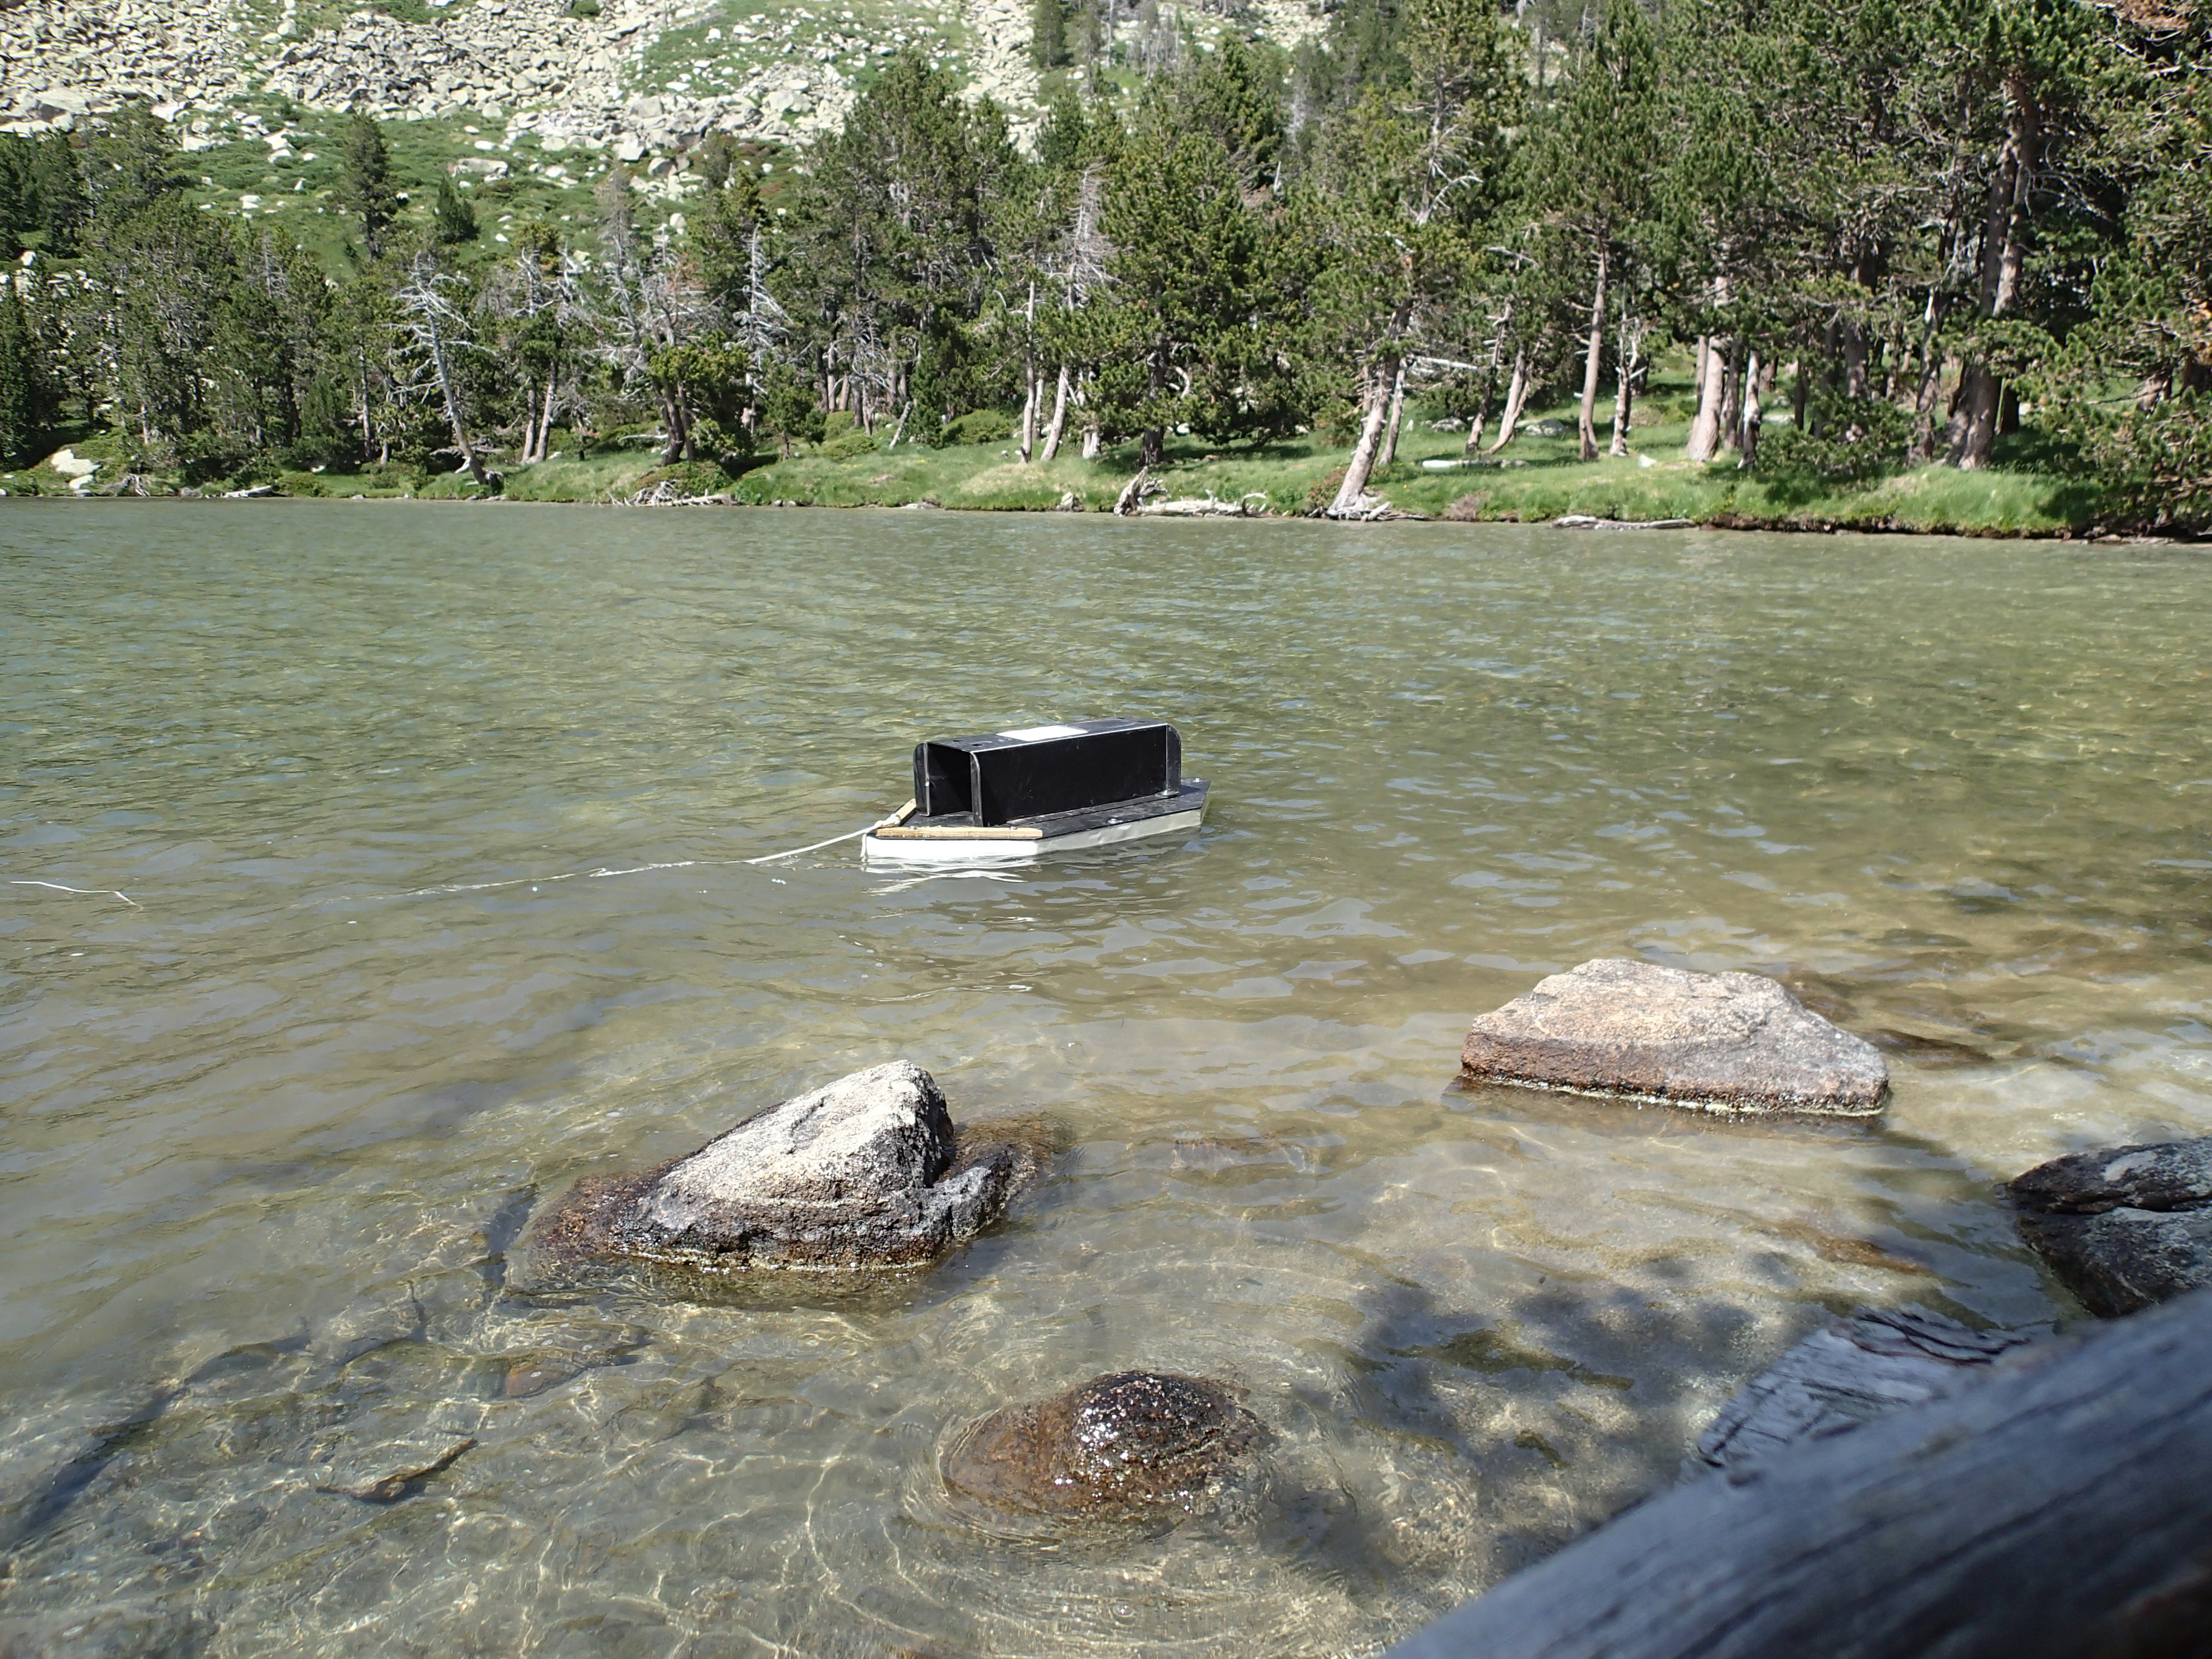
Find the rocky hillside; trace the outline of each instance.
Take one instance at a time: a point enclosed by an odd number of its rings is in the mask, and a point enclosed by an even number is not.
[[[28,0],[0,14],[0,130],[29,133],[66,128],[125,99],[143,99],[181,127],[186,149],[207,149],[248,136],[276,149],[285,137],[266,119],[271,104],[332,113],[363,103],[384,118],[477,121],[550,154],[581,146],[668,177],[684,150],[713,129],[757,140],[800,142],[840,120],[866,65],[908,45],[919,46],[1021,118],[1035,114],[1039,84],[1028,60],[1029,9],[1023,0],[830,0],[811,6],[775,0],[382,0],[379,9],[351,10],[315,0]],[[1288,44],[1317,25],[1310,0],[1261,0],[1243,22]]]

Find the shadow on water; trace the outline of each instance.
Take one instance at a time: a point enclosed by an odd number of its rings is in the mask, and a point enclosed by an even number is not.
[[[1466,1564],[1466,1575],[1487,1586],[1518,1571],[1669,1482],[1698,1427],[1676,1400],[1653,1394],[1651,1351],[1717,1355],[1734,1349],[1751,1320],[1747,1311],[1714,1301],[1662,1308],[1621,1287],[1554,1283],[1480,1309],[1451,1305],[1422,1285],[1402,1280],[1379,1284],[1361,1300],[1367,1323],[1342,1355],[1352,1379],[1345,1406],[1361,1429],[1391,1439],[1420,1439],[1445,1449],[1462,1468],[1478,1517],[1479,1560]]]

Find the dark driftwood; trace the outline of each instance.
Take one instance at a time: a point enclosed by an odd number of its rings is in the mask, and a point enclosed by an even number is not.
[[[1734,1468],[1771,1457],[1793,1444],[1850,1431],[1907,1407],[1917,1406],[1984,1382],[1994,1360],[2028,1340],[2020,1334],[1975,1330],[1937,1316],[1902,1309],[1865,1311],[1850,1319],[1836,1321],[1799,1343],[1725,1404],[1697,1442],[1695,1457],[1704,1468]]]
[[[1392,1659],[2192,1659],[2212,1653],[2212,1291],[2204,1291],[2050,1346],[2047,1357],[2008,1362],[1978,1386],[1832,1438],[1798,1446],[1736,1474],[1714,1474],[1646,1504],[1391,1650]]]

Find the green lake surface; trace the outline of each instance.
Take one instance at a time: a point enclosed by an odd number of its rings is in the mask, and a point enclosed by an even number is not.
[[[2078,1318],[2018,1243],[1996,1183],[2064,1149],[2212,1130],[2212,557],[2185,549],[1705,532],[1578,534],[1501,525],[1128,524],[1088,517],[242,503],[7,503],[0,531],[0,1650],[42,1655],[1285,1655],[1368,1653],[1671,1480],[1717,1405],[1832,1313],[1894,1303],[2018,1328]],[[916,1287],[843,1304],[531,1292],[517,1237],[573,1178],[665,1160],[786,1095],[899,1055],[929,1067],[962,1120],[1041,1110],[1065,1150],[1007,1219]],[[1730,1121],[1568,1097],[1450,1087],[1467,1022],[1556,969],[1601,955],[1770,974],[1889,1050],[1894,1099],[1879,1122]],[[1213,799],[1201,832],[975,876],[871,874],[848,845],[767,868],[738,861],[857,827],[904,799],[917,738],[1114,713],[1171,718]],[[1234,1382],[1273,1441],[1222,1504],[1171,1528],[1058,1532],[956,1502],[936,1474],[951,1438],[996,1407],[1135,1365]],[[465,1439],[476,1446],[389,1504],[333,1492],[428,1465]]]

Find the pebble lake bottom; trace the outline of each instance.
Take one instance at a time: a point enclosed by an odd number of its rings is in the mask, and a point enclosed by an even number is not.
[[[1494,525],[1146,524],[971,515],[26,502],[0,509],[0,878],[1,928],[0,1650],[28,1655],[1325,1655],[1371,1653],[1675,1476],[1693,1437],[1730,1391],[1834,1313],[1894,1304],[2017,1329],[2075,1319],[2021,1247],[1993,1183],[2068,1148],[2212,1132],[2212,559],[2185,549],[1686,532],[1594,536]],[[860,1302],[669,1300],[628,1288],[533,1295],[508,1253],[532,1214],[578,1176],[657,1164],[787,1095],[902,1055],[934,1073],[962,1121],[1042,1110],[1061,1151],[1010,1218],[921,1284]],[[1769,973],[1887,1051],[1895,1094],[1879,1121],[1734,1122],[1551,1094],[1449,1088],[1468,1018],[1595,956]],[[768,868],[737,861],[858,826],[902,800],[916,738],[1110,713],[1172,719],[1214,798],[1197,834],[966,878],[872,874],[848,846]],[[1229,1382],[1270,1437],[1246,1473],[1176,1528],[1059,1528],[954,1494],[938,1469],[968,1425],[1103,1372],[1142,1366]]]

